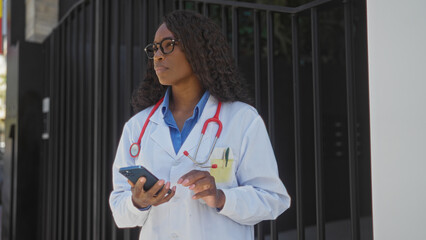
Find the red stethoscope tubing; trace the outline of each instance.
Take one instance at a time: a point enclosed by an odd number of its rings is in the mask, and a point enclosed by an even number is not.
[[[139,155],[140,151],[140,146],[141,140],[143,136],[147,126],[151,117],[161,104],[163,102],[164,98],[164,97],[159,100],[151,111],[146,120],[142,129],[139,137],[137,143],[133,143],[130,148],[129,151],[130,155],[135,158]],[[135,144],[138,149],[136,154],[132,154],[132,149],[134,146]]]
[[[220,135],[222,130],[222,124],[220,120],[219,121],[219,117],[221,106],[221,102],[219,102],[217,108],[215,115],[211,118],[207,120],[206,121],[203,126],[202,133],[204,135],[208,125],[210,122],[214,122],[218,124],[218,129],[216,134],[216,138],[219,138]]]
[[[215,115],[211,118],[206,120],[203,126],[202,133],[201,131],[201,136],[197,145],[196,152],[195,150],[195,154],[192,158],[187,151],[184,151],[184,155],[186,156],[193,161],[194,164],[202,168],[217,168],[217,167],[216,163],[210,166],[202,166],[206,163],[207,163],[211,156],[217,141],[217,140],[220,136],[222,129],[222,124],[220,120],[219,121],[219,116],[221,108],[221,102],[219,102],[217,108]],[[217,124],[218,125],[218,129],[213,143],[209,151],[209,152],[208,156],[206,160],[202,162],[199,162],[195,159],[197,159],[197,154],[202,140],[209,123],[210,123],[213,122]]]
[[[221,108],[221,102],[219,102],[217,108],[215,115],[211,118],[206,120],[202,128],[200,140],[199,140],[194,158],[191,157],[187,151],[184,151],[184,155],[191,159],[196,165],[201,166],[207,162],[211,155],[214,147],[218,138],[220,137],[222,129],[222,124],[220,120],[219,121],[219,116]],[[200,163],[196,161],[196,157],[200,146],[201,141],[204,135],[209,123],[213,122],[218,125],[218,129],[215,138],[214,142],[210,150],[208,157],[206,161]],[[142,129],[139,137],[137,143],[133,143],[130,147],[129,152],[131,157],[135,158],[139,155],[141,148],[140,143],[151,117],[161,104],[165,98],[163,96],[156,104],[151,111],[146,120]],[[216,163],[211,166],[206,167],[208,168],[215,168],[217,167]]]

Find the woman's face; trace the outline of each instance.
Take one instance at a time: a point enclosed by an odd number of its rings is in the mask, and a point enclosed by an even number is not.
[[[177,42],[172,52],[166,55],[162,53],[160,49],[155,53],[153,61],[154,61],[154,68],[159,81],[162,85],[177,86],[192,81],[196,78],[189,63],[188,62],[182,49],[182,46],[180,42]],[[176,39],[173,35],[168,29],[164,23],[158,28],[158,29],[155,35],[154,43],[160,43],[163,39],[168,38]]]

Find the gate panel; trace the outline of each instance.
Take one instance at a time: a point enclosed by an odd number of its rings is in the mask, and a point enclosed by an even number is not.
[[[192,9],[210,17],[220,25],[232,48],[235,60],[249,84],[255,106],[266,123],[276,155],[280,174],[293,200],[292,207],[275,221],[261,222],[256,228],[256,239],[332,239],[338,229],[348,239],[371,239],[371,201],[369,168],[370,164],[368,142],[368,100],[360,97],[366,95],[366,50],[362,48],[366,30],[353,17],[365,15],[365,6],[359,1],[314,0],[296,7],[288,7],[257,3],[265,1],[183,0],[99,0],[79,2],[61,19],[60,23],[44,44],[46,51],[46,78],[50,87],[45,91],[51,102],[50,125],[50,137],[45,146],[43,168],[44,175],[41,206],[40,239],[138,239],[139,229],[123,230],[116,228],[109,209],[108,198],[112,188],[111,167],[123,124],[134,114],[130,106],[130,98],[145,73],[146,58],[143,49],[152,39],[163,15],[174,9]]]

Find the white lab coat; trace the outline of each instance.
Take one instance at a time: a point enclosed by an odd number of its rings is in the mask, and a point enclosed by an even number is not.
[[[222,189],[226,197],[225,205],[221,211],[209,207],[201,200],[192,200],[193,191],[176,183],[179,178],[193,169],[201,169],[196,167],[190,159],[182,154],[186,150],[193,156],[204,122],[215,114],[218,102],[216,98],[210,96],[200,118],[176,155],[173,147],[168,126],[164,122],[161,107],[153,114],[141,142],[141,154],[134,160],[129,154],[130,145],[138,140],[142,127],[152,107],[146,109],[135,115],[125,124],[113,166],[113,190],[110,196],[110,205],[116,223],[120,228],[141,226],[140,239],[154,240],[173,239],[197,240],[206,239],[234,240],[239,239],[243,240],[254,239],[254,225],[259,222],[265,220],[275,219],[290,206],[290,198],[278,174],[277,165],[264,122],[253,107],[240,102],[223,103],[219,117],[223,125],[222,133],[216,144],[216,148],[231,148],[234,161],[232,168],[232,173],[228,182],[216,183],[217,187]],[[168,202],[145,211],[141,211],[134,206],[131,200],[131,191],[127,179],[118,172],[119,168],[133,165],[143,165],[160,179],[171,182],[172,186],[176,185],[177,189],[174,197]],[[201,144],[197,157],[198,162],[204,161],[213,142],[217,128],[217,124],[211,123],[208,128]]]

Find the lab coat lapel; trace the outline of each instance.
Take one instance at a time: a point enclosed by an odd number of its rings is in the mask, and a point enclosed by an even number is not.
[[[171,139],[169,127],[165,124],[163,117],[163,113],[162,113],[161,109],[163,105],[161,104],[160,106],[150,119],[151,122],[157,125],[155,129],[150,135],[151,139],[155,142],[165,151],[173,158],[177,157],[176,156],[173,145]]]
[[[209,98],[201,115],[195,126],[193,128],[180,149],[177,155],[178,159],[182,157],[184,151],[188,151],[191,155],[195,154],[195,150],[199,140],[200,140],[202,128],[206,120],[213,117],[216,111],[218,102],[216,98],[211,95],[210,94]],[[215,125],[214,123],[209,125],[201,143],[201,147],[205,147],[205,144],[203,144],[207,139],[214,138],[214,136],[211,136],[211,125]]]

